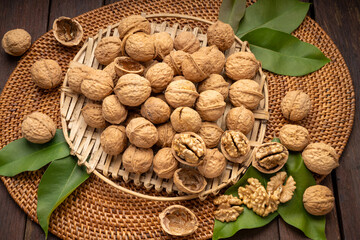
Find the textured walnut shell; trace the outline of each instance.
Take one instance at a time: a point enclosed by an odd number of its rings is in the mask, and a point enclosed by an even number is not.
[[[200,48],[200,42],[198,38],[191,32],[184,31],[175,37],[174,42],[174,47],[176,50],[180,50],[191,54],[199,50]]]
[[[169,65],[173,70],[175,75],[181,75],[182,73],[182,68],[181,68],[183,60],[190,54],[180,50],[178,51],[173,51],[163,59],[163,62]]]
[[[252,111],[248,110],[243,106],[239,106],[241,107],[232,108],[228,113],[226,116],[226,123],[227,129],[240,131],[246,135],[247,134],[251,131],[254,125],[255,119]]]
[[[173,49],[173,40],[168,32],[161,32],[159,33],[155,33],[150,36],[153,38],[153,39],[155,47],[156,53],[155,57],[161,60],[170,53]]]
[[[125,50],[128,55],[133,59],[140,62],[146,62],[155,58],[156,52],[153,38],[149,35],[145,33],[141,32],[130,35],[125,41]]]
[[[146,79],[136,74],[126,74],[119,78],[118,82],[114,90],[114,91],[116,95],[119,99],[121,103],[127,106],[138,106],[142,104],[150,95],[151,93],[151,89],[150,82]]]
[[[56,61],[49,59],[43,59],[36,61],[32,66],[30,71],[31,73],[31,77],[35,84],[39,87],[45,89],[49,89],[57,87],[62,81],[62,71],[60,66]]]
[[[301,151],[309,144],[310,140],[310,138],[309,133],[307,129],[301,126],[297,125],[286,124],[280,129],[279,134],[279,138],[282,144],[288,149],[292,151]]]
[[[67,73],[67,82],[70,88],[77,93],[81,93],[81,84],[88,74],[92,74],[90,73],[96,70],[90,67],[74,61],[71,61],[69,65],[69,69]]]
[[[195,106],[199,114],[204,121],[215,121],[219,119],[224,113],[226,104],[223,97],[219,92],[212,90],[206,90],[200,94]]]
[[[152,90],[154,93],[158,93],[164,91],[167,87],[170,82],[171,82],[174,75],[174,72],[171,67],[167,64],[162,62],[163,63],[157,63],[150,67],[147,71],[145,77],[149,80],[151,84]]]
[[[196,194],[202,192],[205,188],[207,184],[206,180],[197,170],[188,168],[180,168],[175,171],[173,178],[173,180],[175,184],[179,190],[185,193],[192,194]]]
[[[151,30],[151,26],[149,22],[146,18],[139,15],[132,15],[121,19],[121,20],[119,24],[118,29],[120,39],[123,39],[126,35],[131,34],[137,32],[143,32],[149,34]]]
[[[221,147],[221,151],[225,157],[227,159],[232,162],[237,163],[242,163],[246,161],[249,157],[250,151],[250,144],[248,139],[242,132],[238,131],[230,130],[226,130],[223,134],[221,138],[220,147]],[[240,148],[241,145],[241,150]]]
[[[198,88],[198,92],[200,93],[207,90],[214,90],[222,94],[223,98],[226,99],[227,99],[229,91],[229,83],[225,81],[225,80],[222,75],[216,74],[211,74],[209,77],[200,83],[199,82]]]
[[[281,110],[285,118],[286,118],[292,121],[299,121],[303,119],[307,116],[311,109],[311,101],[309,96],[305,93],[301,91],[297,90],[298,91],[290,91],[286,94],[281,103]]]
[[[81,25],[76,20],[66,17],[63,16],[56,19],[53,24],[53,32],[55,37],[58,42],[65,46],[69,47],[78,45],[81,41],[83,36],[83,29]]]
[[[233,30],[231,26],[230,25],[218,20],[218,21],[210,26],[209,27],[207,31],[207,36],[208,44],[209,46],[213,45],[217,46],[219,50],[224,51],[230,48],[233,44],[235,40],[235,35]]]
[[[115,58],[118,57],[121,51],[121,40],[117,37],[113,36],[109,36],[101,39],[95,49],[94,54],[95,58],[97,59],[100,64],[107,65],[114,61]]]
[[[128,125],[131,120],[135,118],[142,117],[140,113],[140,109],[136,108],[134,108],[129,110],[128,111],[127,117],[125,121],[124,123],[123,121],[123,125],[126,126]]]
[[[201,126],[201,118],[198,112],[188,107],[179,107],[174,110],[170,117],[171,122],[172,126],[176,132],[198,132]]]
[[[23,29],[14,29],[5,33],[2,39],[2,46],[6,53],[7,53],[13,56],[20,56],[22,55],[30,48],[31,44],[31,36],[28,32]]]
[[[309,170],[313,172],[321,175],[325,175],[330,174],[333,169],[339,166],[339,157],[336,152],[334,148],[329,145],[325,143],[320,142],[318,143],[312,143],[307,146],[302,153],[302,157],[306,166]]]
[[[102,114],[102,107],[100,104],[88,103],[82,108],[81,112],[84,119],[85,123],[91,127],[96,128],[105,128],[106,126],[106,122]]]
[[[102,103],[102,113],[105,120],[113,124],[119,124],[125,120],[127,116],[127,110],[124,105],[121,104],[118,98],[114,95],[110,95],[105,98]]]
[[[158,135],[156,127],[149,121],[144,118],[140,117],[139,118],[135,118],[129,122],[129,123],[126,127],[126,134],[129,139],[130,143],[131,143],[138,147],[143,148],[149,148],[153,146],[158,140]]]
[[[195,214],[192,211],[185,207],[180,205],[173,205],[168,207],[161,212],[159,216],[162,229],[168,234],[175,236],[187,236],[195,232],[198,227],[198,221]]]
[[[190,55],[188,55],[183,59],[181,67],[182,71],[182,72],[185,78],[193,82],[199,82],[207,78],[213,72],[212,59],[208,56],[207,51],[200,51],[200,50]]]
[[[260,85],[256,82],[253,80],[245,79],[234,82],[231,86],[229,92],[229,97],[231,102],[234,106],[238,107],[242,105],[246,107],[247,108],[252,110],[257,108],[260,102],[264,97],[262,93],[261,92]]]
[[[48,115],[38,112],[34,112],[24,117],[22,124],[21,129],[23,137],[29,141],[33,143],[42,144],[50,141],[55,136],[56,130],[56,126],[54,122]]]
[[[220,140],[221,137],[224,131],[215,123],[209,122],[203,122],[199,131],[198,130],[198,135],[203,139],[205,143],[207,148],[212,148],[216,147],[219,144]]]
[[[124,152],[122,156],[122,163],[126,171],[140,174],[143,173],[147,172],[150,168],[152,164],[153,160],[153,150],[150,148],[139,148],[133,145],[130,145]]]
[[[102,70],[95,70],[86,75],[81,84],[81,92],[88,98],[92,100],[99,101],[104,99],[104,98],[112,93],[114,86],[113,80],[112,79],[110,75],[106,72]]]
[[[171,147],[171,144],[176,132],[173,128],[170,122],[168,122],[157,127],[158,135],[158,141],[156,144],[157,146],[162,148],[167,147]]]
[[[284,166],[288,159],[289,153],[287,149],[281,144],[276,142],[272,142],[270,143],[266,143],[256,147],[255,148],[253,152],[253,156],[252,165],[254,167],[258,170],[263,173],[269,174],[274,173],[278,171]]]
[[[119,76],[120,77],[126,74],[137,74],[141,75],[144,71],[144,66],[129,57],[123,56],[119,57],[118,57],[114,60],[115,64],[115,71],[118,77]]]
[[[217,149],[207,149],[207,151],[206,155],[203,160],[203,161],[197,168],[202,175],[207,178],[214,178],[220,176],[224,170],[225,170],[227,161],[226,160],[223,154]]]
[[[108,127],[101,133],[100,141],[103,151],[110,155],[117,155],[124,151],[124,150],[127,146],[127,139],[124,126],[120,126],[112,125]]]
[[[178,80],[170,83],[166,89],[165,93],[165,97],[170,106],[174,108],[181,107],[179,106],[188,107],[192,107],[194,104],[199,94],[197,93],[195,85],[191,82],[187,80]]]
[[[171,152],[171,148],[161,148],[154,157],[153,162],[153,169],[156,174],[161,178],[169,179],[172,178],[174,173],[178,167],[178,162],[174,157]]]
[[[115,61],[113,61],[104,68],[103,71],[107,72],[111,77],[113,81],[114,85],[115,86],[116,86],[117,82],[119,78],[119,77],[116,72],[115,67]]]
[[[171,111],[170,107],[164,101],[159,98],[153,97],[149,97],[144,103],[141,107],[141,115],[150,121],[155,124],[160,124],[165,122],[169,119]]]
[[[225,63],[225,55],[215,46],[211,46],[209,47],[205,47],[201,48],[198,52],[202,52],[203,54],[207,56],[210,61],[211,68],[210,70],[210,74],[216,73],[214,74],[220,74],[222,71],[224,67]]]
[[[225,72],[228,77],[234,80],[248,79],[252,79],[256,74],[259,69],[260,65],[260,63],[258,62],[253,54],[249,52],[236,52],[229,56],[226,61],[225,66]]]
[[[325,215],[331,212],[335,205],[335,199],[332,192],[328,187],[320,185],[313,185],[315,186],[311,186],[306,189],[303,195],[303,201],[304,207],[308,213],[317,216]]]

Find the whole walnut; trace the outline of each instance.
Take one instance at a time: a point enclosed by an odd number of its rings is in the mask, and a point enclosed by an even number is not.
[[[182,73],[182,63],[185,58],[187,58],[189,54],[183,51],[179,50],[180,51],[173,51],[168,54],[163,60],[163,62],[169,65],[173,70],[175,75],[181,75]]]
[[[156,124],[164,123],[165,122],[169,119],[171,111],[170,107],[168,106],[166,102],[165,102],[159,98],[153,97],[149,97],[144,103],[141,107],[141,115],[153,123]]]
[[[121,40],[117,37],[113,36],[109,36],[101,39],[95,49],[94,54],[95,58],[97,59],[100,64],[107,65],[114,61],[115,58],[118,57],[121,51]]]
[[[299,121],[303,119],[307,116],[311,109],[311,101],[309,96],[305,93],[299,90],[295,91],[290,91],[286,94],[281,103],[281,110],[285,118],[286,118],[292,121]]]
[[[109,95],[103,100],[102,105],[102,113],[105,120],[113,124],[119,124],[125,120],[127,116],[127,110],[124,105],[122,105],[118,98],[114,95]]]
[[[224,131],[215,123],[211,122],[202,122],[201,128],[200,129],[198,133],[199,136],[203,139],[205,143],[207,148],[212,148],[216,147],[219,143],[221,137]]]
[[[200,94],[195,106],[196,106],[196,109],[201,117],[203,121],[215,121],[219,119],[224,113],[226,104],[223,97],[219,92],[212,90],[206,90]]]
[[[224,100],[227,99],[229,91],[229,85],[231,85],[227,82],[225,80],[222,75],[218,74],[211,74],[208,78],[203,81],[199,83],[198,88],[199,93],[200,93],[207,90],[214,90],[222,94]]]
[[[161,60],[170,53],[173,49],[173,40],[168,32],[161,32],[159,33],[155,33],[150,36],[154,39],[153,40],[155,45],[156,55],[155,57],[159,58]]]
[[[178,80],[170,83],[166,89],[165,93],[165,97],[170,106],[174,108],[176,108],[182,106],[192,107],[194,104],[199,94],[197,93],[195,85],[191,82],[187,80]]]
[[[243,105],[247,108],[252,110],[257,108],[260,102],[264,97],[262,93],[261,92],[260,85],[256,82],[253,80],[245,79],[234,82],[231,86],[229,92],[229,97],[232,104],[237,107]]]
[[[218,20],[218,21],[210,26],[209,27],[207,31],[207,36],[208,44],[209,46],[213,45],[217,46],[219,50],[224,51],[230,48],[233,44],[235,40],[235,35],[233,30],[231,26],[230,25]]]
[[[200,48],[200,41],[192,32],[184,31],[175,37],[174,42],[174,48],[177,50],[181,50],[183,51],[191,54],[199,50]]]
[[[145,33],[141,32],[130,35],[125,41],[125,50],[128,55],[133,59],[140,62],[146,62],[155,58],[156,54],[154,42],[153,38],[149,35]]]
[[[158,135],[156,127],[149,121],[144,118],[140,117],[132,119],[126,127],[126,134],[131,144],[141,148],[149,148],[153,146],[158,140]]]
[[[31,44],[31,37],[29,33],[23,29],[14,29],[5,33],[2,39],[2,46],[6,53],[7,53],[13,56],[20,56],[22,55],[30,48]]]
[[[157,127],[158,135],[158,140],[156,144],[157,146],[162,148],[167,147],[171,147],[171,144],[176,132],[173,128],[171,123],[169,122],[168,122]]]
[[[214,73],[213,70],[213,64],[212,66],[213,60],[209,58],[208,51],[209,50],[204,50],[200,51],[200,50],[190,55],[187,55],[185,59],[183,59],[181,67],[182,71],[183,74],[185,78],[193,82],[199,82],[205,79],[212,73]]]
[[[270,174],[274,173],[280,170],[286,163],[288,159],[289,153],[285,146],[277,142],[272,142],[268,143],[265,143],[261,145],[256,147],[253,151],[252,158],[253,156],[252,162],[252,166],[256,168],[259,171],[263,173]]]
[[[102,70],[95,70],[86,75],[81,84],[81,91],[85,96],[86,97],[92,100],[99,101],[104,99],[104,98],[112,93],[114,86],[113,80],[112,79],[110,75],[106,72]]]
[[[121,19],[121,20],[119,24],[118,29],[120,39],[122,39],[127,35],[137,32],[143,32],[149,34],[151,30],[151,26],[149,22],[145,17],[138,15],[132,15]]]
[[[62,80],[62,73],[60,65],[55,61],[50,59],[43,59],[36,61],[32,66],[30,71],[31,73],[31,77],[35,84],[39,87],[45,89],[49,89],[57,87],[61,82]]]
[[[118,76],[120,77],[126,74],[135,74],[142,75],[142,74],[144,71],[144,66],[138,62],[134,60],[129,57],[125,56],[123,56],[115,58],[114,63],[114,68],[117,75]]]
[[[171,82],[174,75],[174,71],[172,69],[168,64],[161,62],[162,63],[157,63],[148,69],[145,76],[148,81],[149,79],[151,86],[152,90],[154,93],[158,93],[164,91],[167,87],[170,82]]]
[[[236,130],[240,131],[246,135],[247,134],[251,131],[254,125],[255,120],[253,112],[247,109],[243,106],[239,106],[241,107],[232,108],[228,113],[226,116],[226,123],[227,129],[232,130]]]
[[[106,126],[106,122],[103,116],[102,111],[102,106],[99,104],[91,103],[87,103],[82,109],[81,111],[82,115],[84,118],[85,123],[91,127],[96,128],[105,128]]]
[[[335,205],[335,199],[332,192],[328,187],[320,185],[313,185],[315,186],[311,186],[306,189],[303,195],[303,201],[304,207],[308,213],[317,216],[325,215],[331,212]]]
[[[61,44],[68,47],[79,45],[82,39],[83,35],[83,29],[79,22],[74,19],[67,17],[62,16],[58,18],[53,22],[53,33],[56,40]]]
[[[81,84],[88,74],[90,74],[96,70],[90,67],[74,61],[71,61],[69,65],[69,69],[67,73],[67,81],[69,86],[73,91],[77,93],[81,93]]]
[[[309,170],[313,172],[321,175],[325,175],[330,174],[332,170],[339,166],[339,157],[334,148],[327,144],[322,142],[312,143],[307,146],[302,153],[302,157],[306,166]]]
[[[150,96],[151,92],[151,86],[149,81],[143,77],[139,75],[135,74],[126,74],[119,78],[118,82],[114,90],[115,94],[119,99],[121,103],[127,106],[139,106]]]
[[[303,127],[298,125],[286,124],[280,129],[279,134],[279,138],[282,144],[288,149],[294,151],[301,151],[309,144],[310,140],[310,138],[309,133],[307,129]]]
[[[170,117],[171,122],[172,126],[176,132],[198,132],[201,126],[201,118],[199,114],[194,109],[187,107],[179,107],[174,110]]]
[[[115,67],[115,61],[113,61],[104,68],[103,71],[107,72],[111,77],[113,81],[114,85],[115,86],[116,86],[117,82],[119,78],[119,77],[116,72]]]
[[[33,143],[42,144],[50,141],[55,136],[56,130],[56,126],[54,122],[48,115],[38,112],[34,112],[24,117],[22,124],[21,129],[23,137],[29,141]]]
[[[117,155],[124,151],[124,150],[127,146],[127,139],[124,126],[110,125],[112,126],[107,127],[101,134],[100,141],[103,151],[110,155]]]
[[[231,54],[227,59],[225,65],[225,72],[228,77],[234,80],[248,79],[252,79],[256,74],[259,69],[260,65],[260,64],[256,59],[253,53],[247,52],[238,52]]]
[[[214,149],[207,149],[207,152],[205,157],[204,157],[203,161],[197,168],[202,175],[207,178],[214,178],[220,176],[223,172],[225,170],[227,161],[226,160],[223,154],[216,148]]]
[[[171,148],[166,147],[168,148],[164,148],[160,149],[154,157],[153,162],[153,169],[156,174],[161,178],[169,179],[173,177],[174,172],[177,170],[178,166],[178,162],[172,154]]]
[[[210,70],[210,74],[214,73],[219,74],[221,73],[224,67],[225,63],[225,55],[215,46],[211,46],[209,47],[205,47],[201,48],[198,52],[202,52],[203,54],[207,56],[210,61],[211,68]]]
[[[173,77],[172,81],[182,80],[186,80],[184,76],[177,76]]]
[[[147,172],[150,168],[152,164],[153,160],[153,150],[150,148],[139,148],[133,145],[130,145],[124,152],[122,156],[122,163],[126,171],[140,174],[143,173]]]
[[[228,130],[223,133],[223,134],[221,138],[221,142],[220,147],[221,147],[221,151],[225,157],[227,159],[232,162],[236,163],[240,163],[247,162],[245,161],[249,158],[250,152],[250,145],[249,141],[245,135],[242,132],[233,130]]]

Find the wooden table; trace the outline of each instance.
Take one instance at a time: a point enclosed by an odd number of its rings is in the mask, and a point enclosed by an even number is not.
[[[360,111],[356,110],[355,121],[352,134],[340,160],[341,164],[323,183],[333,188],[336,199],[336,210],[327,216],[326,234],[328,239],[360,239],[360,233],[359,229],[360,223],[360,150],[359,146],[360,138],[360,126],[359,121]],[[360,86],[360,4],[360,0],[313,0],[309,13],[331,37],[340,50],[349,68],[354,84],[356,95],[356,105],[359,106]],[[0,0],[0,38],[6,31],[16,28],[24,28],[31,34],[33,41],[52,28],[53,21],[60,16],[74,17],[83,13],[113,2],[113,0],[89,0],[85,1],[77,0],[38,0],[34,1],[10,0]],[[32,221],[16,204],[10,196],[1,181],[0,186],[0,239],[9,239],[13,240],[24,239],[44,239],[44,235],[40,227]],[[260,229],[243,230],[230,239],[304,239],[302,232],[286,224],[279,219]],[[0,92],[1,92],[9,76],[14,69],[19,58],[7,55],[1,48],[0,53]],[[50,233],[49,239],[59,239]]]

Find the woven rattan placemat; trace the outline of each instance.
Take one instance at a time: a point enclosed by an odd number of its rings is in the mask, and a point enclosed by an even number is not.
[[[355,106],[354,92],[351,78],[345,62],[336,46],[315,21],[307,17],[301,26],[293,34],[304,41],[319,47],[332,61],[320,70],[303,77],[294,77],[280,76],[268,73],[270,108],[270,118],[266,135],[266,141],[277,135],[278,129],[287,122],[282,116],[279,108],[281,100],[288,90],[301,89],[309,94],[313,102],[310,116],[299,123],[309,129],[313,141],[324,141],[334,146],[340,155],[346,144],[352,128]],[[121,192],[94,177],[92,177],[82,185],[59,206],[53,213],[50,224],[50,231],[63,239],[75,238],[94,239],[122,238],[127,239],[144,239],[148,238],[163,239],[168,238],[161,230],[158,218],[158,214],[166,207],[176,202],[155,202],[144,200]],[[60,115],[59,108],[60,88],[50,91],[37,88],[30,79],[29,69],[35,61],[41,58],[50,58],[58,61],[65,73],[69,62],[79,50],[79,48],[66,48],[57,43],[51,31],[38,39],[32,46],[30,50],[21,60],[9,79],[0,97],[0,149],[8,143],[21,137],[20,126],[24,116],[35,110],[39,110],[50,115],[60,128]],[[170,3],[161,0],[147,1],[124,1],[100,8],[84,14],[76,18],[84,28],[85,38],[95,35],[99,29],[118,22],[122,17],[133,14],[166,12],[192,15],[213,21],[217,19],[218,12],[221,1],[217,0],[205,1],[177,0]],[[36,194],[39,181],[44,169],[38,171],[20,174],[12,178],[3,177],[1,178],[10,194],[18,204],[32,219],[36,221]],[[203,202],[196,200],[175,203],[181,204],[193,210],[198,217],[201,224],[195,235],[191,235],[196,239],[206,239],[212,237],[213,219],[212,214],[214,207],[209,199]],[[206,25],[187,21],[187,23],[201,27],[206,30]],[[141,192],[146,190],[129,184],[128,187]],[[171,23],[179,20],[166,19]],[[160,23],[165,19],[158,19]],[[185,24],[183,20],[179,22]]]

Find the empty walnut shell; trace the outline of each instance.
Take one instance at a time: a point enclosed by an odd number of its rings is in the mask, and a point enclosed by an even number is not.
[[[172,178],[174,173],[178,167],[178,162],[174,157],[171,152],[171,148],[161,148],[154,157],[153,162],[153,169],[156,174],[161,178],[169,179]]]
[[[175,37],[174,42],[174,48],[177,50],[181,50],[183,51],[191,54],[199,50],[200,48],[200,42],[198,38],[191,32],[184,31]]]
[[[192,132],[183,132],[185,133],[176,134],[173,139],[172,144],[172,153],[177,160],[182,163],[189,166],[197,166],[201,164],[206,153],[206,146],[202,138],[198,135]]]
[[[158,135],[158,141],[156,144],[157,146],[162,148],[167,147],[171,147],[172,141],[176,133],[176,132],[173,128],[170,122],[168,122],[157,127]]]
[[[335,199],[332,192],[328,187],[320,185],[313,185],[315,186],[311,186],[306,189],[303,195],[303,201],[304,207],[308,213],[317,216],[325,215],[331,212],[335,205]]]
[[[261,92],[260,85],[256,82],[253,80],[245,79],[234,82],[231,86],[229,92],[229,97],[232,104],[237,107],[243,105],[247,108],[251,110],[256,109],[258,106],[260,102],[264,97],[262,93]]]
[[[194,169],[186,168],[180,168],[175,171],[174,175],[173,180],[178,189],[179,190],[185,193],[192,194],[196,194],[202,192],[205,188],[207,184],[207,182],[205,178],[200,174],[200,172]]]
[[[247,79],[252,79],[256,74],[259,69],[260,65],[260,64],[256,59],[254,54],[249,52],[236,52],[229,56],[226,61],[225,66],[225,72],[228,77],[236,81],[236,80]]]
[[[298,91],[290,91],[286,94],[281,103],[281,110],[285,118],[286,118],[292,121],[299,121],[303,119],[307,116],[311,109],[311,101],[309,96],[305,93],[301,91],[297,90]]]
[[[162,63],[157,63],[150,67],[147,71],[145,76],[147,80],[149,80],[151,84],[152,90],[154,93],[158,93],[164,91],[172,80],[174,73],[172,69],[168,64],[161,62]]]
[[[288,159],[289,153],[287,149],[281,144],[276,142],[272,142],[270,143],[266,143],[256,147],[253,152],[253,158],[252,163],[253,167],[254,167],[261,172],[268,174],[274,173],[278,171],[284,166]]]
[[[103,116],[102,111],[102,106],[99,104],[91,103],[87,103],[82,109],[81,111],[82,115],[84,118],[85,123],[91,127],[96,128],[105,128],[106,126],[106,122]]]
[[[69,69],[67,73],[67,81],[70,88],[77,93],[81,93],[81,85],[82,81],[86,78],[88,74],[90,74],[96,70],[90,67],[74,61],[71,61],[69,65]]]
[[[166,89],[165,93],[165,97],[170,106],[174,107],[172,108],[177,108],[182,106],[185,107],[192,107],[194,104],[199,94],[197,93],[195,85],[191,82],[187,80],[178,80],[170,83]]]
[[[198,98],[195,106],[202,119],[205,121],[216,121],[223,115],[225,110],[226,104],[223,97],[219,92],[212,90],[207,90],[199,94]]]
[[[170,117],[171,122],[172,126],[176,132],[198,132],[201,126],[201,118],[198,112],[191,108],[187,107],[179,107],[174,110]]]
[[[124,105],[122,105],[118,98],[114,95],[110,95],[105,98],[102,103],[102,113],[105,120],[113,124],[119,124],[124,121],[127,117],[127,112],[128,112]]]
[[[63,16],[56,19],[53,24],[53,32],[55,37],[58,42],[65,46],[69,47],[78,45],[81,41],[83,36],[83,29],[81,25],[76,20],[66,17]]]
[[[221,138],[221,151],[228,160],[232,162],[238,163],[242,163],[246,161],[249,157],[250,151],[250,144],[248,139],[242,132],[238,131],[230,130],[226,130],[223,134]]]
[[[149,22],[145,17],[138,15],[131,15],[122,19],[121,20],[119,24],[118,29],[120,39],[122,39],[127,35],[137,32],[143,32],[149,34],[151,30],[151,26]]]
[[[225,170],[227,161],[226,160],[223,154],[216,148],[214,149],[208,149],[203,161],[197,168],[202,175],[207,178],[214,178],[220,176],[224,170]]]
[[[127,146],[127,139],[124,126],[110,125],[112,126],[107,127],[101,134],[100,141],[103,151],[110,155],[117,155],[121,153]]]
[[[195,232],[198,227],[198,221],[195,214],[192,211],[185,207],[180,205],[172,205],[163,210],[159,215],[160,221],[161,226],[165,232],[171,235],[176,236],[187,236]]]
[[[307,129],[303,127],[298,125],[286,124],[280,129],[279,134],[279,138],[282,144],[288,149],[292,151],[301,151],[308,145],[310,140],[309,133]]]
[[[140,117],[139,118],[135,118],[129,122],[129,123],[126,127],[126,134],[129,139],[130,142],[136,146],[142,148],[149,148],[153,146],[158,140],[158,135],[156,127],[149,121],[144,118]]]
[[[153,38],[151,38],[151,36],[147,34],[142,32],[138,32],[129,36],[128,38],[123,40],[123,41],[127,41],[125,43],[125,50],[128,55],[133,59],[140,62],[146,62],[152,60],[156,55],[155,47]]]
[[[134,60],[129,57],[123,56],[119,57],[118,57],[114,60],[115,64],[115,70],[116,74],[120,77],[126,74],[136,74],[141,75],[144,71],[144,66],[138,62]]]
[[[231,85],[227,82],[225,80],[222,75],[218,74],[211,74],[209,77],[200,83],[199,82],[198,88],[198,92],[200,93],[207,90],[213,90],[217,91],[222,94],[223,98],[226,99],[227,99],[229,91],[229,85]]]
[[[118,57],[121,51],[121,40],[117,37],[113,36],[109,36],[101,39],[95,49],[94,54],[95,58],[97,59],[100,64],[107,65],[114,61],[115,58]]]
[[[211,122],[203,122],[199,131],[198,130],[198,135],[203,139],[205,143],[207,148],[213,148],[217,146],[219,144],[220,140],[221,137],[224,131],[215,123]]]
[[[24,117],[21,127],[22,134],[24,138],[33,143],[42,144],[50,141],[55,136],[56,132],[56,126],[54,122],[48,115],[38,112],[34,112]]]
[[[122,163],[126,171],[135,173],[139,174],[147,172],[150,168],[152,164],[153,160],[153,150],[150,148],[139,148],[133,145],[130,145],[124,152],[122,156]]]
[[[153,39],[155,47],[156,53],[155,57],[161,60],[170,53],[173,49],[173,40],[168,32],[161,32],[159,33],[155,33],[150,36],[153,38]]]
[[[175,75],[180,75],[182,74],[182,70],[181,68],[183,60],[190,54],[180,50],[178,51],[173,51],[163,59],[163,62],[168,64],[173,70]]]
[[[110,75],[106,72],[102,70],[95,70],[86,75],[81,84],[81,92],[88,98],[92,100],[99,101],[104,99],[104,98],[112,93],[114,86],[113,80],[112,79]]]
[[[239,106],[241,107],[232,108],[228,113],[226,116],[226,125],[228,129],[232,130],[236,130],[240,131],[246,135],[247,134],[251,131],[254,125],[255,119],[252,111],[248,110],[243,106]]]
[[[207,33],[208,45],[215,45],[220,49],[218,50],[224,51],[230,48],[233,44],[235,40],[235,35],[233,30],[231,26],[230,25],[218,20],[217,22],[208,27]]]
[[[150,121],[155,124],[160,124],[165,122],[169,119],[171,111],[170,107],[164,101],[159,98],[153,97],[149,97],[144,103],[141,107],[141,115]]]

